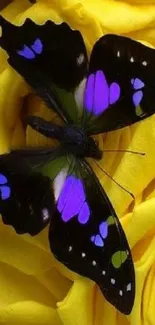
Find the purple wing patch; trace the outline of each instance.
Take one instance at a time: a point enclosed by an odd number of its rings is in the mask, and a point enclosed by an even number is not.
[[[8,182],[6,177],[4,176],[6,175],[0,174],[0,195],[2,200],[7,200],[10,196],[11,192],[10,188],[7,184],[7,182]]]
[[[36,54],[41,54],[43,49],[43,45],[40,39],[38,38],[37,38],[34,43],[30,46],[24,45],[23,49],[19,51],[17,51],[17,55],[18,53],[19,55],[24,57],[25,58],[30,60],[35,58],[36,56]]]
[[[0,175],[0,185],[3,185],[7,183],[7,179],[5,175],[1,174]]]
[[[91,240],[95,245],[99,247],[103,247],[104,245],[104,243],[100,235],[96,234],[98,235],[91,236]]]
[[[131,81],[132,87],[133,85],[134,90],[139,90],[135,92],[132,97],[133,103],[135,106],[135,107],[139,106],[143,97],[143,91],[141,90],[145,85],[143,81],[141,79],[137,78],[132,78]]]
[[[104,240],[102,239],[106,239],[108,235],[108,223],[105,221],[103,222],[99,225],[99,233],[101,234],[98,234],[91,236],[90,241],[91,239],[91,242],[95,244],[95,246],[99,247],[103,247],[104,245]]]
[[[134,89],[136,90],[141,89],[146,85],[144,83],[141,79],[137,78],[133,79],[135,78],[131,79],[131,84],[132,84]]]
[[[109,105],[109,90],[107,82],[105,76],[102,71],[97,71],[95,77],[94,93],[92,94],[94,99],[93,106],[93,111],[95,114],[96,115],[100,115],[103,111],[107,109]]]
[[[107,237],[108,233],[108,224],[105,220],[105,222],[102,222],[99,227],[99,230],[102,237],[104,239]]]
[[[90,75],[89,76],[87,80],[85,92],[84,97],[84,106],[88,112],[93,114],[97,116],[101,114],[111,105],[118,101],[120,97],[120,86],[116,83],[115,82],[110,85],[110,87],[109,87],[105,76],[103,72],[103,71],[100,70],[95,73]]]
[[[140,90],[138,91],[135,93],[134,92],[133,98],[133,102],[136,107],[139,106],[143,97],[143,92]]]
[[[118,99],[119,101],[120,93],[120,88],[118,84],[116,83],[112,83],[110,86],[110,93],[109,98],[110,96],[109,100],[111,105],[114,104]]]
[[[82,207],[79,213],[78,218],[79,223],[84,224],[86,224],[88,221],[90,216],[90,212],[89,207],[86,201],[85,202]]]
[[[40,39],[38,38],[37,38],[34,43],[31,47],[35,53],[40,54],[41,54],[43,49],[43,45]]]
[[[25,45],[24,46],[23,50],[17,51],[18,54],[23,57],[27,59],[34,59],[35,57],[35,55],[34,52],[30,49],[31,48]]]
[[[85,224],[89,221],[90,215],[90,210],[88,205],[86,201],[86,198],[83,186],[82,181],[74,176],[71,175],[66,178],[65,182],[60,194],[58,201],[57,208],[60,213],[61,213],[61,217],[64,222],[67,222],[77,215],[78,218],[78,222],[81,224]]]

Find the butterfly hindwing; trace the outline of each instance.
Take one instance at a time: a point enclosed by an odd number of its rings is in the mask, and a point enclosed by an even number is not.
[[[59,187],[59,195],[57,199],[57,208],[53,216],[50,226],[49,237],[51,249],[56,258],[72,270],[95,281],[99,286],[107,300],[114,305],[117,309],[126,314],[130,313],[133,305],[135,292],[135,280],[134,269],[130,250],[124,232],[118,219],[105,193],[92,170],[86,162],[80,160],[70,165],[66,173],[66,167],[54,178],[54,188],[56,192]]]
[[[0,214],[2,215],[2,219],[5,224],[13,226],[16,232],[20,234],[27,233],[35,235],[45,228],[51,219],[55,203],[51,180],[47,177],[42,175],[39,171],[35,171],[35,164],[41,162],[42,157],[46,151],[44,149],[41,156],[41,150],[38,151],[34,149],[32,154],[30,154],[32,150],[26,150],[24,155],[24,150],[20,152],[20,150],[0,156]],[[32,159],[34,154],[36,160]],[[47,158],[46,154],[44,159]],[[29,166],[27,162],[27,161],[29,161]],[[38,159],[39,156],[41,159]]]

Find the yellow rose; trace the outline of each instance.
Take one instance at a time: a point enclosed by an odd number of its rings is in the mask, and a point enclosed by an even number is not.
[[[11,227],[6,226],[1,222],[0,229],[0,324],[29,325],[104,325],[128,325],[155,324],[154,310],[155,302],[155,240],[154,236],[155,218],[155,130],[155,116],[152,117],[125,129],[98,136],[101,144],[106,149],[125,149],[146,152],[145,156],[134,155],[126,153],[105,153],[103,160],[104,169],[121,184],[136,196],[134,206],[131,197],[116,185],[99,170],[96,171],[124,227],[134,257],[136,274],[136,297],[133,311],[128,317],[120,314],[110,304],[106,302],[96,285],[92,282],[69,271],[54,259],[49,249],[47,229],[34,238],[27,236],[18,236]],[[31,5],[28,0],[14,0],[0,12],[5,18],[19,25],[28,17],[39,23],[43,23],[48,19],[58,22],[66,21],[74,28],[78,29],[82,32],[89,54],[94,43],[101,35],[109,32],[121,34],[146,42],[153,46],[155,42],[155,2],[135,0],[125,2],[109,0],[61,0],[57,1],[51,0],[37,0],[37,4]],[[5,53],[1,50],[0,55],[0,151],[5,152],[11,146],[22,147],[20,146],[47,144],[48,140],[28,127],[26,132],[19,116],[25,112],[34,113],[49,119],[57,119],[40,99],[36,97],[28,86],[17,73],[8,66]]]

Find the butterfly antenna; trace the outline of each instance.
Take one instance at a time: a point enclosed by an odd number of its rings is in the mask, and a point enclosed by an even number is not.
[[[135,154],[143,156],[145,155],[145,153],[136,151],[129,150],[117,149],[119,150],[111,149],[104,149],[106,150],[102,150],[102,152],[122,152]]]
[[[103,171],[106,176],[107,176],[117,185],[123,190],[127,193],[134,199],[135,199],[134,195],[120,184],[111,176],[110,175],[110,174],[103,169],[102,168],[95,160],[93,160],[95,163],[100,169],[101,170]]]

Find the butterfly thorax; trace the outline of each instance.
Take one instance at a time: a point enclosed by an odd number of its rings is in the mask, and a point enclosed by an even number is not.
[[[35,116],[30,116],[27,120],[28,124],[34,129],[38,132],[50,138],[55,138],[60,141],[60,146],[61,144],[62,149],[64,149],[66,153],[71,153],[76,156],[79,157],[83,158],[85,157],[89,157],[97,159],[101,159],[102,155],[101,151],[100,151],[98,146],[94,139],[87,134],[85,130],[75,125],[69,125],[69,124],[62,126],[55,124],[51,123],[53,122],[46,121],[39,117]]]
[[[73,154],[79,157],[91,157],[97,159],[101,159],[102,155],[97,144],[92,137],[89,136],[83,129],[78,127],[74,125],[68,125],[63,127],[63,136],[61,140],[61,143],[63,146],[68,152]]]

